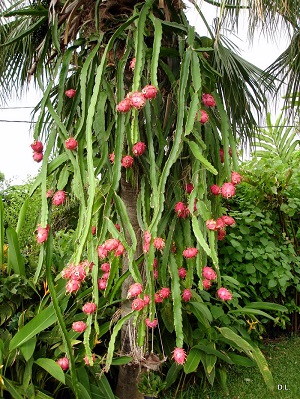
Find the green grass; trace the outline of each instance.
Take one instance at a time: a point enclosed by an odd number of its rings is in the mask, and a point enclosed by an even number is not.
[[[273,392],[268,391],[261,375],[257,368],[245,368],[234,366],[228,368],[228,376],[227,383],[230,395],[226,396],[219,387],[215,386],[211,388],[208,386],[204,387],[190,386],[178,390],[177,395],[175,391],[163,394],[163,399],[223,399],[226,397],[233,399],[300,399],[300,337],[293,337],[291,338],[286,338],[266,344],[262,350],[269,364],[274,379],[275,387]],[[278,385],[283,388],[282,390],[278,389]]]

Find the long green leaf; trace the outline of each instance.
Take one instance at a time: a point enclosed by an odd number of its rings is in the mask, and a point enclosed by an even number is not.
[[[178,273],[178,268],[175,259],[172,254],[170,257],[170,265],[171,279],[172,277],[171,284],[171,288],[173,303],[174,324],[176,335],[176,343],[177,347],[183,347],[183,337],[184,337],[183,333],[182,310],[180,283]]]
[[[3,203],[2,196],[0,196],[0,264],[3,265],[4,261],[4,208]]]
[[[184,372],[187,374],[191,373],[196,371],[200,363],[202,354],[200,350],[192,348],[189,353],[186,359],[186,361],[184,365]]]
[[[20,346],[39,333],[44,330],[51,326],[56,321],[56,317],[52,303],[49,306],[37,315],[16,333],[10,342],[9,346],[9,350],[11,351]]]
[[[24,259],[20,251],[18,237],[16,232],[12,227],[8,227],[6,230],[6,234],[7,236],[9,249],[8,252],[8,261],[9,267],[12,267],[15,273],[21,275],[21,276],[25,276],[25,266]]]
[[[40,358],[35,361],[35,363],[39,366],[41,367],[45,370],[56,379],[64,384],[65,384],[65,376],[63,371],[59,365],[52,359],[46,358]]]
[[[188,144],[192,152],[196,159],[198,159],[205,168],[213,174],[217,176],[218,172],[214,167],[201,153],[196,143],[192,141],[188,141]]]
[[[27,198],[24,202],[20,210],[17,224],[16,231],[17,236],[19,237],[25,220],[26,214],[29,204],[29,198]]]

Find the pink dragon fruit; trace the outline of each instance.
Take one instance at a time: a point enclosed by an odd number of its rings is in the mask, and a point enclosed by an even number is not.
[[[155,303],[162,303],[163,301],[163,297],[159,294],[161,293],[155,293]]]
[[[189,183],[185,185],[185,190],[187,193],[188,194],[189,194],[193,191],[194,187],[195,186],[191,183]]]
[[[215,231],[217,230],[216,223],[217,222],[213,219],[210,219],[206,221],[206,225],[207,229]]]
[[[118,257],[124,254],[125,252],[125,248],[122,243],[119,243],[119,244],[114,253],[115,257]]]
[[[132,101],[128,98],[126,98],[124,99],[117,104],[117,111],[122,112],[126,112],[130,111],[131,107],[132,107],[131,102]]]
[[[178,276],[183,279],[186,277],[187,272],[185,268],[182,267],[178,269]]]
[[[112,164],[114,163],[115,156],[114,152],[110,154],[109,155],[109,159]]]
[[[233,185],[240,184],[242,180],[242,176],[237,172],[233,171],[231,174],[231,183],[235,184]]]
[[[131,306],[133,311],[138,311],[144,308],[145,307],[145,303],[143,299],[139,298],[135,298],[137,299],[134,299]]]
[[[189,302],[192,297],[192,293],[190,289],[184,289],[184,291],[183,291],[181,296],[182,296],[183,301],[188,302]]]
[[[132,148],[132,152],[134,156],[139,156],[143,154],[144,154],[144,153],[146,149],[146,144],[142,142],[139,142],[135,144],[134,145]]]
[[[154,247],[159,250],[162,250],[165,246],[165,240],[163,238],[157,237],[155,239],[154,237],[153,243]]]
[[[144,107],[146,103],[146,99],[143,93],[136,91],[137,92],[130,93],[128,98],[130,99],[131,104],[135,109],[139,110]]]
[[[207,93],[202,95],[202,101],[204,105],[208,107],[212,107],[216,106],[216,102],[214,98],[211,94],[207,94]]]
[[[66,371],[69,367],[69,361],[67,357],[63,357],[57,360],[57,364],[62,368],[62,370]]]
[[[34,152],[32,158],[33,156],[33,160],[38,163],[42,161],[43,157],[43,153]]]
[[[127,155],[122,158],[121,163],[124,168],[131,168],[133,165],[134,161],[133,157],[132,157],[128,155]]]
[[[143,298],[145,306],[148,305],[149,305],[150,301],[150,299],[149,295],[144,295],[144,298]]]
[[[196,256],[198,253],[198,249],[193,247],[190,247],[186,249],[183,252],[183,256],[188,259],[188,258],[192,258]]]
[[[115,225],[116,229],[120,232],[121,228],[120,224],[116,223]]]
[[[169,288],[168,287],[164,287],[157,293],[164,299],[168,298],[171,292]]]
[[[75,150],[78,146],[78,144],[77,140],[72,137],[68,138],[65,142],[65,145],[67,149],[71,150]]]
[[[43,143],[39,141],[37,141],[35,140],[31,145],[32,150],[37,153],[42,153],[43,151]]]
[[[222,217],[218,218],[216,220],[216,229],[221,229],[225,227],[225,223]]]
[[[41,225],[38,225],[37,228],[37,241],[38,243],[42,243],[46,241],[47,241],[49,232],[50,230],[50,226],[47,224],[46,228],[41,227]]]
[[[142,285],[139,283],[135,283],[131,285],[128,290],[127,299],[129,299],[133,297],[136,297],[142,293],[143,289]]]
[[[217,195],[221,194],[221,187],[215,184],[210,186],[210,190],[213,195]]]
[[[157,93],[157,88],[155,86],[151,85],[147,85],[142,89],[142,93],[146,99],[154,99],[156,97]]]
[[[51,198],[53,195],[53,190],[49,189],[50,190],[47,190],[46,194],[46,198]]]
[[[75,293],[80,289],[81,283],[79,280],[69,280],[66,285],[66,293],[72,294],[71,293],[75,292]]]
[[[100,268],[103,272],[108,273],[110,272],[110,264],[108,263],[103,263],[100,267]]]
[[[90,366],[91,366],[90,360],[87,354],[83,359],[85,363],[85,365]],[[92,362],[94,363],[96,360],[96,355],[94,354],[92,354]]]
[[[211,267],[207,266],[205,266],[202,271],[202,275],[205,279],[210,280],[215,280],[217,278],[217,274],[216,273]]]
[[[183,348],[176,347],[173,352],[173,356],[172,357],[177,364],[183,365],[185,362],[187,356]]]
[[[225,301],[230,300],[232,299],[232,295],[230,291],[227,289],[223,287],[222,287],[217,290],[217,295],[220,299]]]
[[[224,198],[228,199],[234,196],[236,192],[235,185],[229,182],[230,183],[224,183],[221,188],[221,193]]]
[[[199,116],[198,111],[196,115],[196,120],[200,122],[202,124],[204,124],[208,122],[209,118],[209,116],[205,110],[199,110],[200,114]]]
[[[146,318],[145,322],[147,326],[147,327],[151,328],[155,328],[158,324],[158,320],[156,319],[155,319],[152,321],[151,322],[149,318]]]
[[[136,62],[136,58],[134,58],[136,57],[132,58],[129,65],[129,70],[130,68],[133,72],[135,67]]]
[[[223,215],[222,218],[225,224],[225,225],[229,226],[233,226],[235,223],[235,222],[234,218],[228,215]]]
[[[103,245],[99,245],[101,246],[98,246],[97,250],[99,258],[101,259],[105,259],[108,255],[108,251],[102,247],[104,246]]]
[[[74,89],[70,89],[66,91],[65,90],[65,94],[68,98],[72,98],[75,97],[76,93],[76,90]]]
[[[226,229],[224,228],[220,229],[219,229],[217,236],[217,239],[220,241],[224,240],[224,239],[226,235]]]
[[[62,204],[63,204],[66,199],[66,194],[63,190],[59,190],[53,195],[52,202],[54,205],[58,206]]]
[[[72,327],[73,331],[82,333],[83,332],[86,330],[87,326],[85,322],[81,321],[77,321],[72,324]]]
[[[205,279],[202,281],[203,289],[207,290],[211,287],[212,283],[212,281],[207,279]]]
[[[110,279],[109,278],[110,273],[104,273],[101,277],[101,279],[106,280]]]
[[[112,238],[107,240],[106,240],[102,246],[105,249],[103,250],[109,251],[116,250],[118,247],[120,243],[120,241],[116,239]]]
[[[71,270],[71,274],[70,278],[73,280],[83,281],[85,279],[86,275],[85,267],[82,265],[81,264],[74,266]]]
[[[82,310],[85,314],[90,314],[95,313],[96,309],[97,309],[97,305],[95,303],[91,302],[88,302],[83,305]]]
[[[107,285],[107,280],[101,278],[99,279],[98,280],[98,286],[99,290],[105,290]]]

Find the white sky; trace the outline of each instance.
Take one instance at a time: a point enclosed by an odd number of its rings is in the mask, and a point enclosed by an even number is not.
[[[5,176],[6,180],[11,180],[11,184],[21,184],[27,181],[29,176],[35,176],[41,165],[33,161],[30,145],[33,141],[32,131],[30,131],[30,123],[3,122],[4,120],[17,121],[31,121],[31,109],[18,109],[0,109],[0,170]],[[282,51],[287,47],[288,39],[278,34],[277,44],[272,43],[257,34],[251,46],[246,42],[246,30],[242,28],[248,25],[245,19],[240,22],[239,40],[233,35],[227,34],[239,47],[242,51],[242,56],[249,61],[263,69],[273,62]],[[4,107],[34,107],[42,96],[31,86],[29,90],[24,96],[21,101],[12,101]],[[197,31],[204,36],[208,35],[206,29],[202,24],[199,15],[193,10],[187,12],[187,16],[191,24],[195,26]],[[206,3],[200,3],[202,11],[206,17],[209,15],[211,20],[218,15],[218,11],[215,7],[211,6]]]

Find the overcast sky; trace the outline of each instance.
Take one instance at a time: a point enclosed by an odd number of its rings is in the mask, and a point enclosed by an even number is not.
[[[30,121],[32,108],[18,108],[21,107],[34,107],[41,98],[41,93],[39,93],[31,86],[29,90],[24,96],[21,101],[13,100],[6,107],[11,109],[0,109],[0,171],[4,174],[6,179],[12,181],[12,184],[21,184],[27,181],[29,176],[35,176],[41,165],[33,161],[30,145],[33,141],[32,134],[29,123],[21,122],[7,122],[10,121]],[[242,56],[249,61],[263,69],[276,59],[279,54],[286,48],[288,42],[287,38],[281,35],[277,40],[277,44],[272,43],[264,38],[257,34],[252,45],[248,44],[246,38],[246,30],[242,28],[248,25],[246,18],[241,20],[240,29],[238,33],[239,39],[235,37],[236,32],[230,35],[231,39],[239,46],[242,51]],[[191,24],[195,26],[197,31],[203,36],[207,35],[206,29],[201,23],[201,19],[194,10],[187,11],[187,16]],[[218,10],[214,7],[204,3],[201,7],[202,11],[206,16],[209,15],[211,20],[218,15]]]

